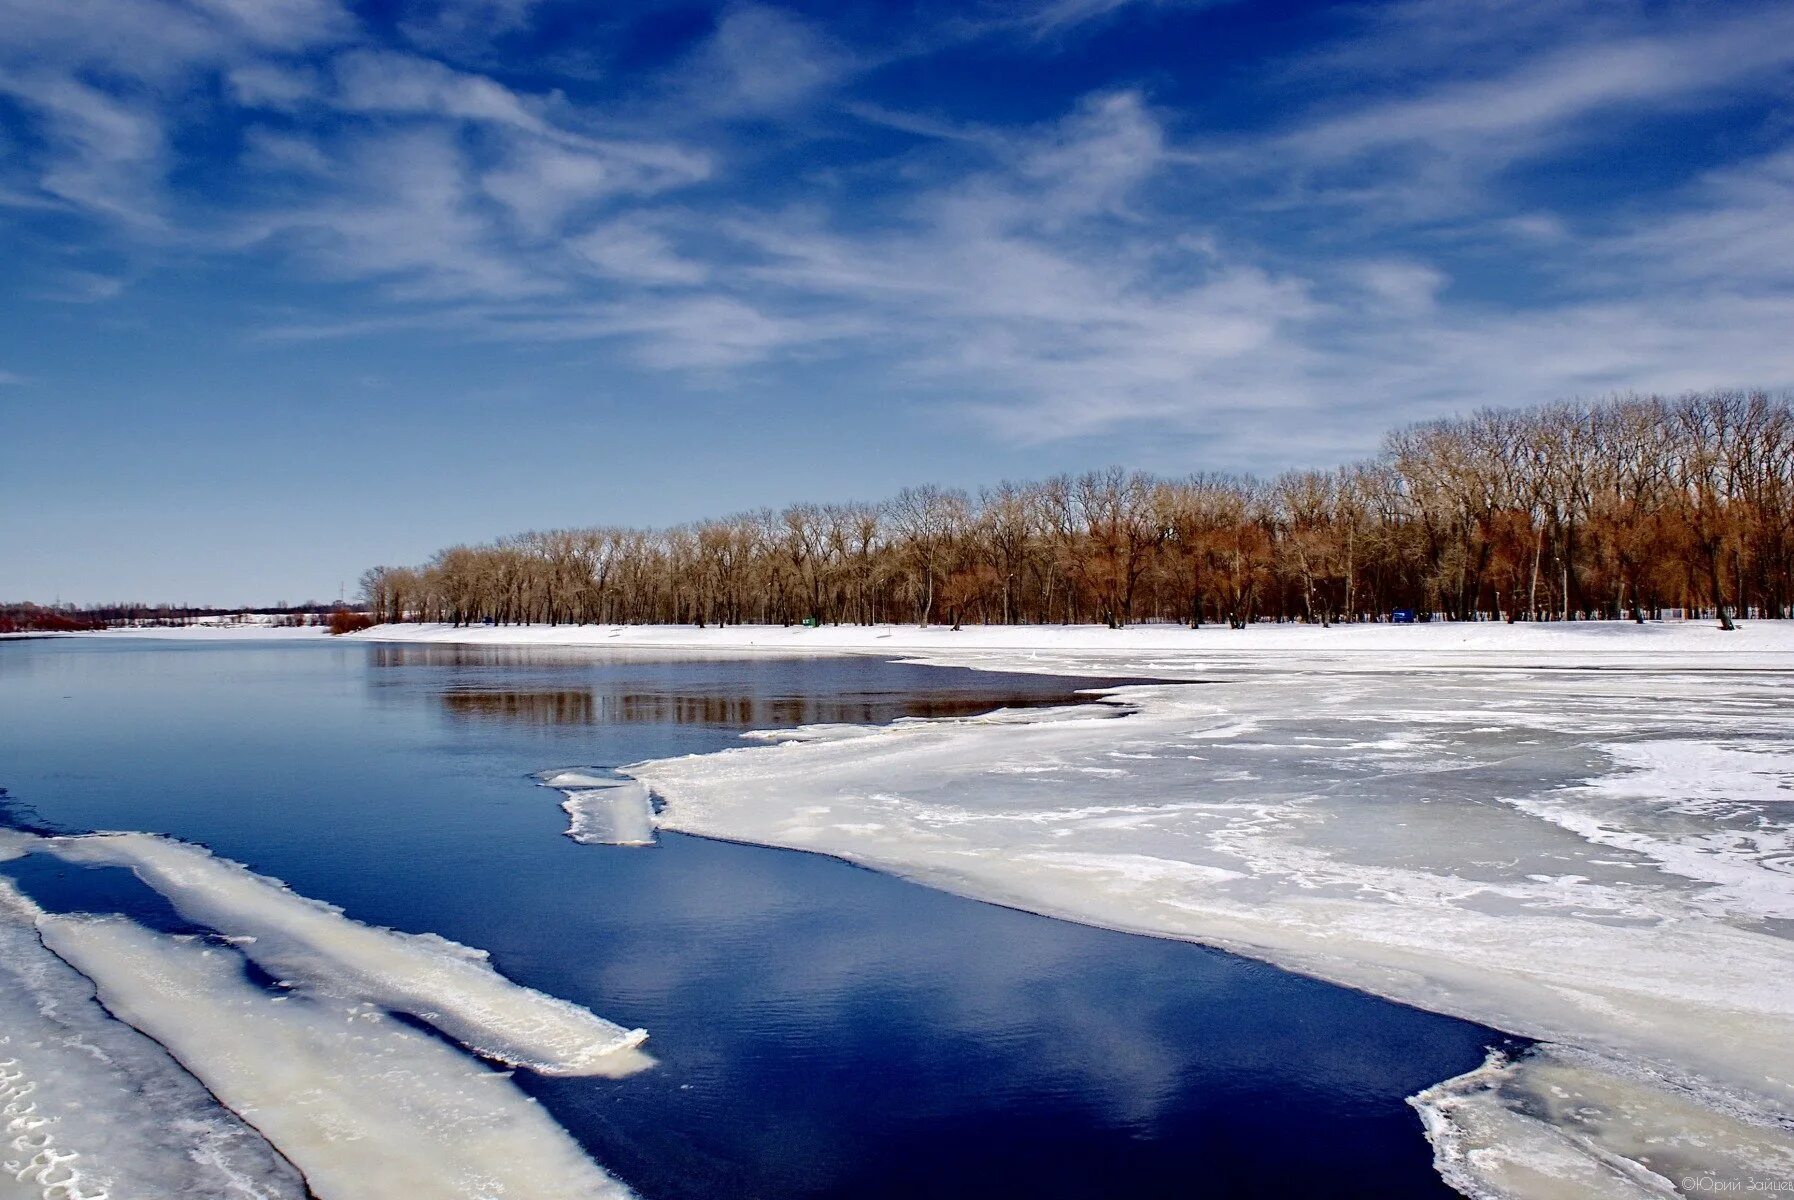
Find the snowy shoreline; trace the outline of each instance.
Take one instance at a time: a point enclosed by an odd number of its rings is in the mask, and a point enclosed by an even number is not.
[[[1142,653],[1193,654],[1413,654],[1450,657],[1576,654],[1580,656],[1699,654],[1731,659],[1765,653],[1785,654],[1794,666],[1794,621],[1748,621],[1730,633],[1705,620],[1670,622],[1562,622],[1506,624],[1498,622],[1368,623],[1332,625],[1257,623],[1238,630],[1212,625],[1196,629],[1161,622],[1123,627],[1049,625],[966,626],[956,631],[943,625],[805,626],[526,625],[516,626],[425,624],[385,625],[347,636],[360,640],[508,645],[603,646],[697,650],[748,650],[778,653],[1016,654],[1073,653],[1082,656],[1136,656]]]
[[[385,625],[343,637],[347,640],[470,645],[592,647],[774,654],[883,654],[979,664],[990,655],[1025,656],[988,669],[1038,670],[1026,656],[1069,656],[1064,669],[1077,674],[1080,661],[1113,658],[1132,660],[1143,654],[1170,655],[1160,666],[1176,669],[1187,656],[1248,655],[1298,659],[1318,655],[1358,660],[1375,655],[1396,655],[1389,665],[1590,665],[1673,665],[1697,656],[1712,665],[1794,668],[1794,621],[1751,621],[1728,633],[1709,621],[1648,622],[1596,621],[1504,624],[1500,622],[1360,623],[1326,626],[1262,622],[1237,630],[1211,624],[1198,629],[1167,623],[1140,624],[1117,629],[1089,625],[932,626],[898,625],[856,626],[479,625],[419,624]],[[42,638],[188,640],[320,640],[333,636],[323,627],[294,628],[246,623],[124,628],[81,632],[0,634],[0,639]],[[1751,661],[1761,654],[1778,656],[1769,662]]]
[[[1794,625],[1761,621],[1727,633],[1707,625],[1254,626],[1248,629],[938,628],[380,627],[364,640],[653,652],[868,654],[963,668],[1167,680],[1110,691],[1125,720],[1093,721],[1090,706],[801,731],[722,752],[627,767],[661,801],[660,828],[827,854],[972,897],[1127,931],[1199,941],[1327,980],[1549,1042],[1536,1054],[1487,1066],[1414,1098],[1446,1179],[1480,1196],[1672,1195],[1699,1179],[1794,1185],[1794,878],[1794,678]]]

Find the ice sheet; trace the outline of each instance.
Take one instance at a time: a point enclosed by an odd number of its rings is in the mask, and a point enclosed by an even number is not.
[[[1214,683],[1118,688],[1103,707],[1130,710],[1120,721],[1095,721],[1049,710],[1027,721],[915,720],[850,737],[792,740],[627,767],[663,801],[662,828],[827,853],[988,900],[1125,929],[1214,943],[1334,981],[1597,1055],[1616,1093],[1648,1112],[1659,1088],[1764,1124],[1766,1144],[1787,1148],[1794,1114],[1794,946],[1783,936],[1790,892],[1784,848],[1794,816],[1779,787],[1794,731],[1794,678],[1733,669],[1589,671],[1456,669],[1409,673],[1296,669],[1235,661],[1179,666]],[[1627,1152],[1588,1130],[1559,1148],[1591,1162]],[[1663,769],[1691,762],[1707,790],[1691,796]],[[1109,657],[1082,668],[1114,670]]]
[[[407,1027],[372,1006],[323,994],[272,994],[248,980],[237,951],[208,941],[155,934],[123,918],[49,916],[38,920],[45,944],[95,982],[108,1009],[167,1048],[223,1102],[269,1136],[303,1172],[319,1200],[390,1200],[402,1196],[441,1200],[554,1197],[558,1200],[615,1200],[631,1193],[593,1164],[566,1133],[504,1074],[493,1072],[430,1035]]]
[[[1461,1191],[1484,1200],[1612,1198],[1618,1200],[1739,1192],[1794,1193],[1794,1156],[1784,1131],[1755,1124],[1708,1097],[1694,1098],[1668,1081],[1652,1079],[1628,1064],[1561,1047],[1541,1045],[1515,1058],[1496,1051],[1481,1068],[1433,1087],[1411,1099],[1429,1134],[1441,1175]]]
[[[109,1016],[96,1002],[90,982],[42,946],[35,926],[43,911],[0,879],[0,1197],[30,1197],[34,1200],[289,1200],[307,1195],[301,1175],[254,1130],[223,1107],[158,1045]]]
[[[40,848],[71,862],[128,867],[190,920],[244,940],[243,949],[266,972],[317,995],[368,1002],[413,1015],[485,1057],[551,1074],[627,1075],[651,1062],[638,1048],[647,1034],[608,1022],[584,1008],[512,982],[493,969],[483,952],[431,934],[404,933],[354,922],[332,906],[298,895],[282,884],[198,847],[148,833],[116,833],[41,839]]]

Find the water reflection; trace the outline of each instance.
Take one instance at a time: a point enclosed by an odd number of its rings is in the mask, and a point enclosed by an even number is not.
[[[441,695],[441,703],[448,713],[455,716],[542,725],[589,725],[599,723],[602,718],[598,698],[589,691],[562,690],[543,692],[494,692],[488,691],[446,692]]]
[[[414,646],[369,646],[368,686],[377,700],[410,707],[423,697],[455,720],[537,726],[703,726],[734,729],[766,729],[818,723],[884,723],[903,717],[950,717],[974,715],[1002,708],[1067,704],[1089,699],[1080,689],[1125,681],[1092,680],[1086,685],[1049,677],[979,675],[863,658],[771,658],[763,654],[653,653],[605,648]]]
[[[1002,708],[1072,703],[1084,698],[1070,692],[980,693],[958,697],[934,697],[907,695],[815,696],[758,696],[744,693],[699,695],[644,692],[466,690],[441,692],[440,701],[445,712],[456,717],[538,725],[655,724],[726,726],[756,729],[823,723],[883,723],[899,716],[950,717],[975,715]]]

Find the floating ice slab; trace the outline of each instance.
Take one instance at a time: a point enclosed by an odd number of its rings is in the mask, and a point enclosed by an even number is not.
[[[599,771],[575,768],[540,772],[536,777],[543,786],[559,790],[614,786],[622,781],[612,775],[607,775]]]
[[[53,1200],[300,1200],[308,1195],[301,1175],[256,1132],[227,1110],[157,1044],[113,1018],[97,1004],[91,983],[41,944],[36,926],[44,912],[0,879],[0,1196]]]
[[[561,806],[570,818],[566,836],[579,843],[627,846],[647,846],[655,843],[652,802],[646,789],[638,781],[594,769],[572,768],[540,772],[535,776],[543,786],[561,791],[564,798]]]
[[[332,906],[298,895],[283,884],[195,846],[150,834],[114,833],[41,839],[41,848],[70,862],[127,866],[190,920],[244,940],[243,949],[264,971],[313,993],[368,1002],[416,1016],[482,1056],[549,1074],[622,1076],[643,1068],[652,1061],[638,1049],[647,1034],[608,1022],[584,1008],[512,982],[493,969],[483,952],[431,934],[404,933],[354,922]]]
[[[225,1104],[262,1130],[301,1169],[319,1200],[554,1198],[558,1200],[617,1200],[631,1193],[587,1159],[574,1141],[504,1074],[494,1072],[426,1033],[411,1029],[369,1005],[318,993],[277,995],[249,982],[237,951],[205,941],[155,934],[121,917],[40,917],[43,942],[94,982],[107,1009],[160,1043]]]
[[[654,841],[654,829],[651,805],[646,789],[636,781],[623,781],[616,786],[568,791],[562,806],[571,819],[567,835],[575,841],[588,844],[606,844],[630,846],[652,845]]]

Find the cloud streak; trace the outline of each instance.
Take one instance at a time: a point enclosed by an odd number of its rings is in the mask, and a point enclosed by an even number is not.
[[[1794,382],[1783,330],[1794,306],[1794,147],[1773,126],[1691,178],[1661,179],[1622,206],[1593,210],[1562,203],[1550,189],[1593,147],[1635,147],[1655,123],[1728,109],[1760,113],[1794,68],[1794,16],[1778,5],[1652,16],[1620,5],[1519,6],[1460,0],[1378,9],[1362,37],[1326,40],[1263,76],[1268,125],[1213,127],[1134,80],[1066,95],[1056,113],[1023,118],[878,91],[889,54],[770,5],[736,5],[629,87],[564,87],[492,65],[541,15],[529,0],[478,0],[405,10],[393,38],[364,27],[333,0],[74,0],[52,20],[46,6],[0,0],[0,99],[13,152],[0,161],[0,203],[25,222],[38,210],[84,214],[96,242],[261,260],[343,288],[341,310],[295,316],[262,336],[313,339],[409,329],[516,342],[589,342],[637,367],[713,387],[738,372],[778,372],[791,389],[834,390],[858,380],[1017,444],[1069,438],[1199,439],[1245,462],[1358,448],[1391,420],[1477,405],[1619,389]],[[1011,48],[1136,16],[1130,6],[1079,0],[1037,12]],[[193,130],[225,129],[226,150],[201,163],[189,159]],[[967,45],[958,24],[919,45]]]

